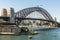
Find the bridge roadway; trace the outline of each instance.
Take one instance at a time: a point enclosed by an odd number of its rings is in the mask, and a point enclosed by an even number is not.
[[[50,22],[55,23],[55,21],[48,20],[44,19],[32,18],[23,18],[15,17],[15,21],[18,20],[16,21],[28,20],[38,20]],[[0,19],[2,19],[6,21],[10,20],[10,17],[0,17]]]

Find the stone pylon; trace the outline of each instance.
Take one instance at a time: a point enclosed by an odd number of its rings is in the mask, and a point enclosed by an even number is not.
[[[1,16],[6,17],[7,17],[7,9],[3,8],[1,12]]]
[[[13,23],[15,22],[15,13],[13,8],[10,8],[7,15],[8,15],[9,18],[10,16],[10,22]]]

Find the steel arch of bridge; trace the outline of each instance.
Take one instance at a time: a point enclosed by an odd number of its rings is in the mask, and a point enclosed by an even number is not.
[[[53,19],[49,13],[44,9],[40,7],[32,7],[28,8],[21,10],[17,12],[16,13],[16,17],[24,18],[30,14],[31,13],[35,11],[39,12],[48,20],[52,20],[53,22]]]

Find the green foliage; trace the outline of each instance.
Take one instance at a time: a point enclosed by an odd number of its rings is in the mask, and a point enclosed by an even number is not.
[[[16,23],[10,23],[9,21],[5,21],[2,19],[0,19],[0,25],[16,25]]]

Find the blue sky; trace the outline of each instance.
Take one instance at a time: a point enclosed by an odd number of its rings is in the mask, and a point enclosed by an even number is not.
[[[59,22],[60,20],[60,0],[0,0],[0,13],[3,7],[4,8],[9,9],[11,7],[15,9],[15,12],[28,7],[35,7],[39,5],[39,7],[41,7],[45,9],[50,13],[53,18],[56,17]]]

